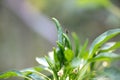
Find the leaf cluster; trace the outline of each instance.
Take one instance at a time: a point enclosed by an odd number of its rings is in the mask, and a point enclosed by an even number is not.
[[[17,76],[22,77],[26,80],[93,80],[98,77],[99,73],[102,69],[104,72],[104,68],[110,65],[109,64],[109,63],[114,60],[120,59],[120,55],[117,54],[113,52],[115,50],[119,48],[120,48],[120,42],[108,42],[111,38],[115,37],[115,36],[120,34],[120,29],[115,29],[109,30],[105,32],[96,38],[92,43],[89,49],[88,48],[88,40],[86,40],[84,44],[81,44],[79,39],[75,33],[72,33],[72,36],[74,40],[75,46],[75,48],[73,48],[71,41],[66,33],[64,33],[60,24],[57,19],[53,18],[54,23],[55,22],[58,33],[58,37],[57,46],[56,48],[53,48],[53,51],[48,53],[48,56],[43,57],[41,58],[37,57],[36,60],[40,65],[35,67],[21,70],[11,70],[0,74],[0,79],[5,78],[7,78]],[[41,73],[42,70],[49,72],[50,76],[44,75],[46,74]]]

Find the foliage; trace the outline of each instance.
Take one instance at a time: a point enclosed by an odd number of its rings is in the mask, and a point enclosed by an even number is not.
[[[119,18],[120,18],[120,14],[119,16],[120,11],[119,7],[118,7],[114,4],[113,4],[111,0],[76,0],[76,4],[81,8],[82,8],[86,9],[84,8],[89,9],[93,9],[104,8],[114,15],[118,17]]]
[[[64,33],[60,24],[54,17],[53,20],[55,23],[57,28],[58,34],[57,48],[53,48],[53,51],[48,53],[48,56],[47,56],[40,58],[37,57],[36,60],[40,65],[35,67],[21,70],[11,70],[0,74],[0,79],[18,76],[21,77],[22,77],[26,80],[96,80],[102,77],[114,80],[118,80],[119,78],[119,76],[117,76],[117,78],[111,76],[118,74],[116,75],[119,75],[120,73],[119,71],[115,69],[105,68],[105,67],[110,65],[109,63],[114,60],[120,59],[120,55],[117,54],[113,52],[115,50],[119,48],[120,48],[120,42],[111,42],[105,43],[115,36],[120,34],[120,29],[115,29],[109,30],[105,32],[96,38],[92,43],[90,47],[90,49],[88,49],[88,40],[86,40],[84,44],[80,44],[79,40],[76,34],[74,33],[72,33],[73,38],[75,43],[75,47],[74,49],[69,38],[67,35],[67,33]],[[44,70],[50,73],[50,76],[45,75],[39,71],[41,71]],[[110,71],[114,72],[111,75]],[[109,73],[106,73],[107,72]]]
[[[77,0],[77,4],[81,6],[81,7],[85,7],[89,6],[90,8],[90,5],[94,5],[96,7],[106,7],[110,6],[110,0],[94,0],[88,1],[90,0]]]

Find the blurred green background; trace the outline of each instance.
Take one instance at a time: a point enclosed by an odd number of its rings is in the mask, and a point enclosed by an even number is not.
[[[89,42],[92,42],[92,40],[105,31],[111,29],[120,27],[120,0],[0,0],[0,72],[5,71],[11,69],[21,69],[38,65],[36,61],[35,62],[35,57],[43,56],[44,55],[51,51],[53,46],[55,46],[57,38],[56,34],[57,35],[55,26],[51,19],[53,17],[57,18],[60,22],[64,29],[69,31],[69,36],[71,32],[76,32],[82,43],[87,38],[89,38]],[[120,40],[120,38],[116,36],[115,40]]]

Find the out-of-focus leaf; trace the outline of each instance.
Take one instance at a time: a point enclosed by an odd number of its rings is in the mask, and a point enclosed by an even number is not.
[[[73,31],[72,36],[74,40],[75,46],[75,56],[78,56],[79,51],[80,47],[79,45],[80,45],[79,39],[78,38],[76,34],[76,32],[75,34]]]
[[[22,73],[22,72],[15,70],[10,70],[12,71],[8,71],[6,72],[0,73],[0,79],[4,79],[12,77],[19,77],[26,78],[28,80],[32,80],[32,79],[28,77],[23,74]]]
[[[31,72],[31,74],[26,75],[34,80],[52,80],[50,78],[45,75],[41,73],[35,72]]]
[[[52,18],[56,25],[58,33],[58,43],[59,41],[62,45],[63,41],[63,33],[62,28],[59,22],[56,18]]]
[[[36,74],[32,73],[28,75],[30,77],[34,80],[45,80],[45,79]]]
[[[111,29],[113,30],[109,30],[105,32],[96,38],[91,45],[89,52],[89,57],[91,58],[95,53],[98,49],[100,47],[106,42],[115,36],[119,34],[120,34],[120,29]]]
[[[87,64],[83,65],[84,66],[80,69],[82,70],[79,70],[77,78],[77,80],[83,80],[85,76],[87,70],[89,66],[88,62]]]
[[[36,66],[36,67],[24,69],[20,71],[20,72],[26,76],[35,80],[37,80],[41,79],[42,78],[44,80],[50,80],[47,76],[39,72],[40,68],[41,70],[43,69],[39,66]],[[33,74],[34,74],[34,76],[30,76]],[[37,79],[38,77],[39,79]],[[39,70],[38,71],[38,69],[39,69]]]
[[[8,71],[6,72],[0,73],[0,79],[13,77],[18,76],[22,76],[22,73],[21,72],[14,70],[10,70],[12,71]]]
[[[84,64],[83,61],[82,62],[80,58],[74,58],[71,63],[71,65],[74,69],[75,68],[79,66]]]
[[[114,50],[118,48],[120,48],[120,42],[110,42],[108,43],[107,43],[101,47],[100,52],[109,52]]]
[[[111,68],[106,68],[104,71],[103,75],[109,78],[109,80],[120,80],[120,70],[113,67],[109,67]]]
[[[31,80],[33,79],[27,76],[33,73],[39,73],[40,74],[38,71],[44,70],[39,66],[36,66],[36,67],[24,69],[19,71],[15,70],[8,71],[3,73],[0,73],[0,79],[4,79],[12,77],[21,77],[26,79],[24,80]]]
[[[46,56],[45,57],[45,58],[47,62],[48,63],[50,68],[53,69],[54,67],[54,65],[52,61]]]
[[[57,71],[56,67],[55,69],[55,63],[54,65],[52,61],[51,63],[51,60],[46,56],[45,55],[46,60],[49,65],[49,69],[50,68],[52,72],[50,73],[52,73],[55,80],[58,80]]]
[[[36,57],[36,61],[40,64],[46,67],[48,67],[49,66],[45,58],[40,58]]]
[[[89,7],[87,8],[92,7],[108,7],[110,4],[110,0],[77,0],[77,4],[82,7]]]
[[[83,46],[80,50],[79,57],[82,58],[87,59],[88,57],[88,49],[87,51],[88,40],[86,40]]]
[[[29,1],[31,4],[32,2],[32,5],[36,8],[40,10],[43,10],[47,4],[47,1],[45,0],[26,0]]]
[[[20,72],[24,73],[25,72],[39,72],[43,70],[44,69],[40,66],[35,66],[35,67],[23,69],[24,70],[20,70]]]
[[[100,49],[101,50],[106,50],[110,48],[116,44],[116,42],[107,42],[109,43],[105,43]]]
[[[94,61],[107,60],[109,60],[120,59],[120,55],[113,53],[101,53],[99,54],[95,57],[90,60]]]
[[[72,46],[70,40],[67,35],[63,33],[63,37],[65,38],[65,43],[66,47],[69,47],[67,48],[72,49]]]
[[[74,55],[73,51],[70,49],[66,48],[64,52],[65,59],[68,61],[71,61],[73,59]]]

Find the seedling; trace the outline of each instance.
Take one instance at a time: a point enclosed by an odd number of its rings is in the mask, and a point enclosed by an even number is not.
[[[41,65],[30,68],[21,70],[11,70],[0,74],[0,79],[4,79],[17,76],[19,77],[23,77],[26,80],[98,80],[98,78],[103,78],[100,80],[108,79],[112,78],[104,73],[105,67],[106,67],[110,66],[110,62],[114,60],[120,59],[120,55],[113,52],[114,51],[119,48],[120,48],[120,42],[108,42],[110,39],[120,34],[120,29],[115,29],[109,30],[105,32],[96,38],[92,43],[89,49],[88,46],[88,40],[86,40],[84,44],[80,44],[79,39],[75,33],[72,33],[72,36],[74,40],[75,44],[75,48],[72,47],[71,41],[66,33],[64,33],[60,24],[57,19],[53,18],[54,23],[55,22],[58,33],[57,47],[55,48],[54,46],[53,51],[52,51],[47,54],[49,55],[41,58],[37,57],[36,60],[36,61]],[[44,75],[46,74],[41,73],[41,71],[45,71],[49,72],[49,75]],[[103,74],[105,75],[100,75]]]

